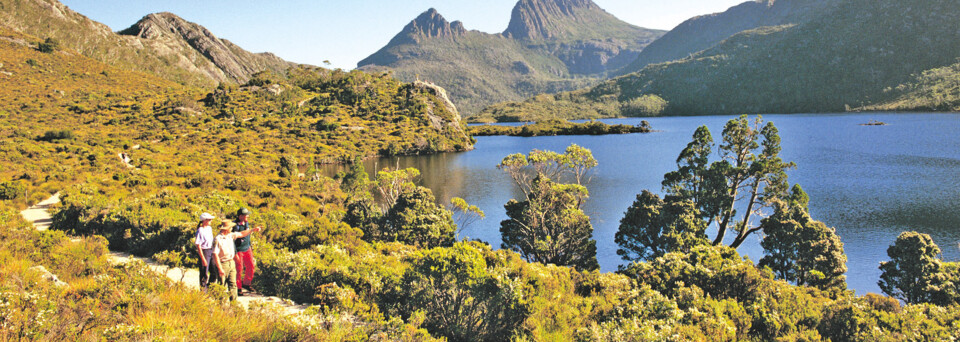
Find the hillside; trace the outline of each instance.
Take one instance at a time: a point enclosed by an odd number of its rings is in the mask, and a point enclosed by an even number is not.
[[[24,33],[43,38],[54,38],[64,46],[77,51],[86,56],[111,65],[130,70],[147,72],[182,84],[205,87],[214,87],[220,82],[244,84],[255,72],[267,70],[281,73],[288,68],[295,65],[268,53],[256,54],[246,51],[226,40],[220,39],[201,26],[184,20],[170,13],[149,14],[129,28],[118,33],[112,32],[109,27],[86,17],[70,9],[56,0],[0,0],[0,24]]]
[[[700,51],[710,48],[736,33],[765,26],[774,26],[803,23],[814,18],[819,13],[838,1],[832,0],[755,0],[745,2],[720,13],[698,16],[685,21],[652,43],[640,52],[636,60],[616,72],[621,75],[639,71],[647,65],[682,59]]]
[[[881,103],[858,108],[858,110],[891,111],[960,111],[960,63],[925,71],[913,80],[897,86],[884,89],[884,95],[891,99]]]
[[[613,108],[605,116],[630,115],[619,109],[641,97],[655,95],[668,102],[662,111],[653,114],[688,115],[699,114],[833,112],[890,101],[895,94],[884,90],[914,81],[924,71],[953,65],[960,49],[960,32],[952,28],[960,16],[960,8],[947,1],[901,2],[889,0],[880,1],[846,0],[837,3],[836,7],[803,24],[763,27],[742,32],[709,49],[679,61],[651,65],[639,72],[614,79],[589,89],[555,96],[552,101],[569,107],[574,104],[579,108]],[[484,116],[518,116],[557,105],[531,99],[523,103],[502,104],[485,109]]]
[[[487,105],[500,101],[515,100],[541,93],[551,93],[583,87],[596,82],[608,71],[620,68],[635,59],[640,50],[661,35],[661,31],[640,28],[621,21],[603,10],[590,0],[521,0],[515,6],[508,29],[501,34],[492,34],[466,29],[460,21],[449,22],[433,9],[428,10],[409,23],[386,46],[357,64],[362,70],[390,70],[401,80],[410,81],[421,79],[432,81],[450,90],[454,101],[465,113],[470,114]]]
[[[309,68],[294,68],[288,76],[280,77],[268,72],[256,74],[246,86],[222,86],[209,94],[147,74],[128,71],[95,61],[65,47],[46,53],[37,50],[41,40],[0,26],[0,79],[8,80],[0,95],[0,136],[4,139],[0,162],[19,165],[0,171],[0,179],[25,179],[32,183],[68,183],[87,176],[100,177],[114,174],[119,152],[129,155],[140,173],[171,176],[179,185],[201,180],[211,186],[225,186],[231,177],[202,168],[172,169],[168,166],[215,156],[206,166],[230,170],[247,163],[244,182],[269,187],[266,181],[277,178],[277,170],[287,167],[287,176],[301,174],[319,165],[382,155],[415,154],[472,149],[472,139],[466,136],[459,114],[440,87],[424,83],[405,84],[387,76]]]
[[[149,74],[108,65],[36,36],[0,28],[0,183],[0,340],[78,341],[93,340],[126,341],[156,340],[413,341],[659,341],[939,341],[956,339],[960,297],[955,292],[958,264],[939,261],[935,245],[919,266],[932,281],[920,285],[905,276],[903,282],[939,297],[902,302],[876,293],[857,297],[842,281],[825,286],[787,281],[770,267],[762,268],[730,247],[713,245],[694,232],[678,230],[690,248],[675,248],[642,260],[636,259],[617,273],[581,271],[573,267],[529,261],[516,251],[477,241],[457,241],[455,215],[428,190],[415,184],[416,169],[384,170],[370,176],[356,163],[331,178],[318,171],[320,164],[383,155],[460,151],[473,147],[456,109],[442,88],[426,82],[404,83],[383,74],[304,67],[290,69],[283,75],[260,71],[242,85],[222,84],[209,93]],[[239,208],[249,208],[255,229],[256,275],[252,281],[257,292],[311,305],[300,317],[284,317],[272,306],[245,308],[229,303],[222,287],[214,284],[205,292],[188,290],[138,262],[114,265],[107,260],[108,251],[130,253],[173,267],[194,268],[201,263],[196,252],[197,217],[203,212],[230,219]],[[542,169],[577,168],[595,161],[590,151],[573,145],[563,155],[541,150],[506,157]],[[48,231],[36,231],[16,211],[55,192],[63,201],[49,208],[54,214]],[[775,225],[823,225],[806,214],[806,196],[796,190],[789,216],[777,216]],[[686,203],[677,219],[653,218],[675,227],[700,219],[695,208]],[[585,214],[562,208],[545,216],[561,227]],[[541,203],[573,201],[550,194],[586,188],[558,182]],[[826,272],[808,268],[810,278],[824,280]],[[673,211],[661,201],[650,210]],[[777,134],[769,125],[762,135]],[[543,209],[530,205],[533,216]]]

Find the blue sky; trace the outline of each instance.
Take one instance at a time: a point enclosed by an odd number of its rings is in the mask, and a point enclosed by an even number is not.
[[[130,26],[146,14],[167,11],[204,26],[219,37],[227,39],[250,51],[257,52],[270,51],[289,61],[319,65],[328,59],[334,67],[350,69],[355,67],[357,62],[381,48],[407,23],[430,7],[436,8],[448,21],[461,20],[467,29],[492,33],[504,31],[509,21],[510,13],[517,0],[347,0],[289,0],[267,1],[243,0],[60,0],[72,9],[109,26],[116,31]],[[601,7],[621,19],[638,26],[668,30],[690,17],[698,15],[719,12],[747,0],[593,0]]]

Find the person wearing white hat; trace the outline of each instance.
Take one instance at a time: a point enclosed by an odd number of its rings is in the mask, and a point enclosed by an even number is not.
[[[214,237],[210,223],[216,217],[208,213],[202,213],[199,218],[201,222],[198,225],[195,240],[200,261],[199,270],[199,284],[202,290],[206,291],[211,280],[212,275],[215,279],[212,281],[216,281],[218,271],[211,268],[214,266],[212,258],[214,253]]]

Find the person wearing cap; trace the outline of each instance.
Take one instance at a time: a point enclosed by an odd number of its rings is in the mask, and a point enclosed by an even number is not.
[[[199,270],[199,278],[200,288],[205,292],[211,280],[211,276],[216,277],[215,272],[212,268],[214,263],[212,259],[214,252],[214,237],[210,224],[215,217],[207,212],[200,215],[200,222],[198,225],[195,240],[200,261]]]
[[[255,271],[255,264],[251,246],[251,238],[249,235],[235,240],[235,246],[238,257],[236,262],[237,276],[237,288],[241,290],[252,292],[251,284]],[[233,228],[232,232],[242,232],[250,230],[248,219],[250,212],[247,208],[240,208],[237,213],[236,225]],[[259,225],[257,228],[262,229]]]
[[[220,229],[220,233],[216,236],[214,246],[214,259],[220,275],[221,283],[227,286],[231,300],[236,300],[238,295],[237,278],[237,270],[235,266],[239,257],[236,253],[235,244],[236,239],[244,238],[255,232],[259,232],[261,228],[248,229],[242,232],[234,232],[230,231],[237,225],[233,222],[228,220],[223,220]]]

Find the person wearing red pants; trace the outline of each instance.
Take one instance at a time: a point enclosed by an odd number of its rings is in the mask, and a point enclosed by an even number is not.
[[[241,295],[245,290],[247,293],[256,292],[252,289],[251,284],[255,271],[255,262],[251,245],[251,234],[235,240],[236,253],[238,257],[235,259],[237,276],[237,287]],[[248,219],[250,213],[248,209],[242,207],[237,213],[236,226],[233,227],[233,232],[243,232],[250,229]],[[256,229],[262,229],[259,225]]]

